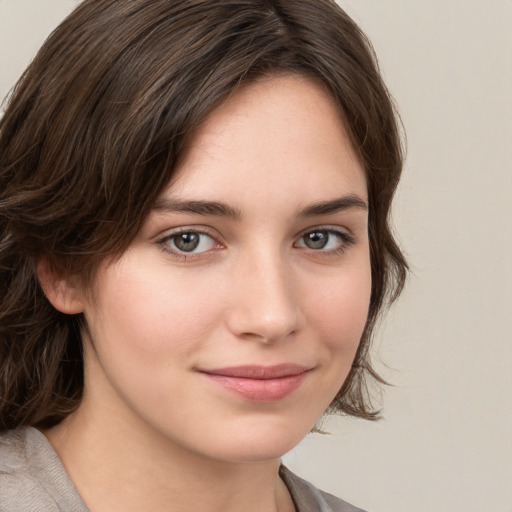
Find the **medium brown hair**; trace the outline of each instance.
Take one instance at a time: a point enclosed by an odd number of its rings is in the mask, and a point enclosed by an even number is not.
[[[399,294],[405,280],[406,263],[392,236],[388,222],[390,205],[402,169],[402,151],[395,110],[379,73],[371,45],[352,20],[332,0],[85,0],[50,36],[16,86],[0,124],[0,430],[25,425],[48,427],[57,423],[79,406],[83,387],[83,365],[80,334],[83,317],[58,313],[45,297],[36,275],[35,262],[44,257],[61,275],[74,276],[90,284],[99,263],[109,256],[121,254],[133,239],[161,190],[168,184],[189,137],[216,106],[243,84],[272,73],[297,73],[318,79],[332,93],[366,172],[368,186],[372,292],[367,324],[350,375],[328,410],[371,419],[377,416],[367,396],[366,377],[379,378],[370,365],[368,352],[372,332],[380,309]]]

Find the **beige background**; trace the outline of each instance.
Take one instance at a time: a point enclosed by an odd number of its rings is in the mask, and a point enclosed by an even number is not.
[[[395,384],[384,393],[385,420],[375,424],[338,418],[327,423],[331,436],[311,435],[285,459],[289,466],[321,487],[374,512],[512,512],[512,225],[512,0],[344,0],[339,2],[357,20],[375,44],[388,85],[398,102],[408,134],[408,160],[395,211],[397,229],[414,271],[407,290],[382,327],[375,346],[383,374]],[[4,97],[48,33],[78,2],[70,0],[0,0],[0,96]]]

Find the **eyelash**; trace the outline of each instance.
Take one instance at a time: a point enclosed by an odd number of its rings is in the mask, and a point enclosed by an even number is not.
[[[222,244],[216,240],[216,238],[207,231],[197,228],[191,228],[185,227],[169,233],[157,240],[157,244],[159,244],[162,251],[176,258],[186,261],[199,258],[217,249],[224,248]],[[301,233],[297,240],[302,242],[306,236],[320,233],[332,236],[339,240],[339,246],[332,249],[323,250],[323,248],[315,249],[305,246],[297,246],[298,241],[292,245],[301,250],[305,250],[315,255],[325,257],[341,255],[350,247],[356,243],[355,238],[350,234],[337,228],[326,226],[321,226],[316,228],[309,228]],[[177,248],[173,249],[169,247],[169,243],[184,234],[198,235],[210,238],[214,247],[197,253],[191,252],[181,251]]]
[[[191,234],[208,237],[212,240],[212,244],[219,248],[224,247],[211,234],[204,230],[196,228],[189,228],[185,227],[169,233],[156,241],[160,246],[162,251],[176,258],[186,261],[201,257],[203,255],[211,252],[214,248],[197,253],[189,252],[181,252],[178,248],[174,249],[169,247],[169,243],[181,235],[187,234]]]
[[[347,249],[356,243],[355,238],[350,234],[337,228],[325,226],[321,226],[317,228],[309,228],[300,235],[298,240],[303,240],[307,235],[318,234],[320,233],[332,236],[338,239],[339,243],[338,247],[326,250],[320,249],[314,249],[306,247],[298,247],[301,249],[308,250],[313,254],[325,257],[332,256],[337,256],[344,253]],[[296,246],[297,241],[294,245]]]

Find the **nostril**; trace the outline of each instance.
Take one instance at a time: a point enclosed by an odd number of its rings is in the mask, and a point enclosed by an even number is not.
[[[234,308],[229,315],[229,327],[231,332],[239,337],[250,341],[252,340],[268,344],[273,343],[291,336],[299,329],[299,316],[297,308],[291,305],[284,311],[283,309],[270,311],[265,314],[258,313],[255,307],[245,306],[239,303]]]

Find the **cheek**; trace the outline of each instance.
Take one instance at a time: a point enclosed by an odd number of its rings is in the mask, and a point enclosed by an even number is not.
[[[99,351],[116,351],[116,358],[124,357],[133,359],[134,365],[140,367],[143,362],[170,365],[174,361],[184,358],[203,343],[218,316],[218,301],[207,292],[213,288],[180,278],[157,265],[147,266],[134,265],[135,270],[131,271],[131,265],[127,265],[106,276],[98,289],[97,301],[88,322]]]
[[[359,344],[367,319],[371,290],[371,277],[369,263],[346,272],[341,271],[329,279],[325,279],[322,286],[303,294],[308,299],[304,306],[307,310],[307,316],[320,334],[324,344],[329,347],[331,351],[341,353],[345,356],[350,354],[354,354]]]
[[[219,301],[206,294],[214,288],[192,283],[190,279],[180,279],[179,273],[172,273],[162,265],[130,265],[126,254],[122,265],[118,265],[115,272],[107,272],[99,282],[94,305],[86,316],[94,343],[94,350],[88,351],[87,380],[91,389],[101,390],[101,396],[112,396],[110,403],[120,405],[120,413],[124,410],[122,404],[129,404],[130,409],[145,417],[154,417],[155,411],[168,419],[176,396],[193,402],[193,387],[187,379],[188,371],[195,361],[196,354],[200,353],[218,322]]]

